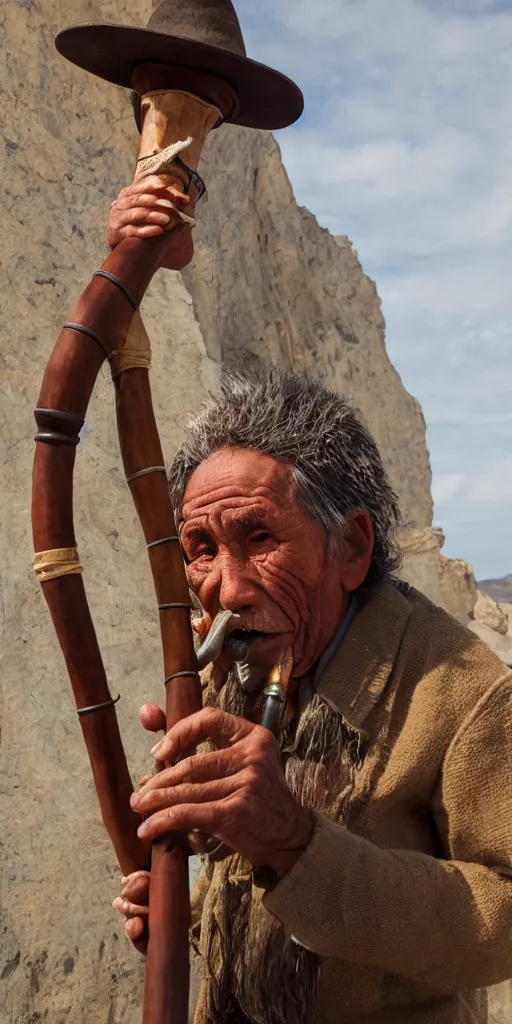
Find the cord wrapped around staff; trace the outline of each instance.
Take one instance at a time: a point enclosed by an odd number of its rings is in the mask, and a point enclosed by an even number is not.
[[[129,238],[120,243],[95,274],[64,325],[46,369],[38,405],[32,513],[36,571],[51,612],[71,680],[79,718],[92,767],[103,819],[124,875],[149,866],[149,850],[137,837],[138,818],[130,809],[132,786],[118,727],[115,706],[108,684],[86,597],[73,524],[73,470],[80,431],[100,366],[108,358],[114,382],[120,447],[127,481],[142,525],[156,593],[161,632],[168,727],[201,707],[201,692],[190,618],[190,598],[165,471],[163,455],[153,412],[149,382],[150,344],[137,308],[156,269],[163,264],[172,239],[169,233],[150,239]],[[190,911],[187,850],[179,836],[172,835],[152,846],[151,877],[144,1024],[188,1024]],[[194,172],[206,137],[221,117],[217,104],[185,91],[162,89],[162,67],[143,64],[133,83],[143,96],[144,122],[139,156],[143,161],[189,137],[190,145],[177,148]],[[182,160],[172,182],[184,192]],[[233,91],[222,82],[221,97]],[[165,172],[170,176],[174,168],[167,162]]]

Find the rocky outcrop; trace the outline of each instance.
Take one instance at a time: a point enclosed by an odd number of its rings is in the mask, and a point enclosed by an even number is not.
[[[506,614],[508,618],[508,635],[512,636],[512,603],[501,602],[501,607]]]
[[[482,622],[475,620],[471,620],[468,624],[468,628],[489,646],[498,657],[508,666],[512,668],[512,635],[501,635],[491,627]]]
[[[491,628],[499,634],[504,636],[508,634],[509,622],[508,615],[504,608],[489,595],[481,591],[477,591],[477,595],[473,613],[475,620]]]
[[[463,560],[446,558],[441,554],[445,539],[442,531],[438,528],[410,528],[403,531],[400,540],[403,556],[403,576],[412,582],[434,602],[442,606],[461,622],[467,623],[473,615],[473,611],[477,595],[477,588],[471,567]]]
[[[103,230],[111,200],[131,176],[135,151],[133,124],[126,94],[69,66],[54,52],[53,35],[64,24],[91,20],[146,21],[152,3],[146,0],[12,0],[2,8],[0,83],[2,87],[1,171],[3,180],[0,330],[2,471],[0,552],[2,628],[1,699],[2,737],[1,758],[4,883],[1,908],[3,936],[0,969],[4,984],[0,1021],[46,1024],[134,1024],[140,1020],[142,969],[109,905],[118,888],[118,871],[98,817],[92,782],[63,663],[45,605],[31,569],[30,497],[34,408],[45,363],[71,302],[104,257]],[[347,239],[332,239],[307,211],[297,208],[275,141],[267,134],[221,129],[211,140],[204,167],[211,198],[200,213],[195,266],[184,276],[160,273],[150,288],[143,313],[154,345],[153,396],[164,448],[171,457],[187,415],[217,383],[221,363],[236,367],[256,357],[316,373],[359,405],[379,443],[407,519],[419,533],[404,537],[409,577],[443,604],[450,588],[442,579],[439,535],[431,531],[430,473],[421,409],[404,389],[386,354],[379,298]],[[140,703],[161,697],[161,667],[154,595],[136,518],[121,474],[110,381],[104,373],[97,385],[79,450],[76,477],[76,527],[88,593],[112,689],[123,694],[118,713],[134,779],[147,769],[149,745],[137,722]]]
[[[440,562],[440,580],[442,599],[440,603],[444,608],[461,621],[467,622],[467,617],[472,615],[476,598],[476,585],[473,571],[467,562],[462,559],[447,558],[441,555]]]

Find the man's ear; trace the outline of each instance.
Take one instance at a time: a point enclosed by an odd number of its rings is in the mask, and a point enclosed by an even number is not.
[[[340,581],[345,591],[350,592],[355,591],[365,580],[370,567],[374,544],[374,532],[371,517],[367,510],[363,508],[355,508],[347,517],[341,542],[340,559]]]

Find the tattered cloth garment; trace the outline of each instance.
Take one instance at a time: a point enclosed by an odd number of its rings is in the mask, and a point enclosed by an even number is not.
[[[314,996],[322,960],[286,934],[280,922],[267,911],[262,902],[263,891],[254,885],[251,865],[237,854],[218,864],[205,863],[204,869],[210,880],[202,911],[199,940],[195,946],[203,958],[206,976],[202,992],[202,1021],[215,1024],[305,1024],[308,1003]],[[292,793],[303,806],[326,814],[342,822],[344,805],[352,787],[353,774],[361,760],[361,736],[348,725],[338,711],[315,693],[311,684],[304,679],[301,686],[299,715],[295,725],[286,727],[280,739],[286,778]],[[233,672],[219,694],[209,691],[205,703],[243,716],[247,699]]]

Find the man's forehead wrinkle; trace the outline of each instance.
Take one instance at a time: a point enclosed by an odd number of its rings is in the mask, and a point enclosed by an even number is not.
[[[221,521],[227,525],[233,524],[245,527],[252,527],[257,524],[265,522],[270,523],[279,514],[269,503],[262,501],[256,501],[249,504],[245,504],[236,508],[228,507],[223,508],[221,514]]]
[[[183,503],[182,516],[185,521],[201,516],[223,515],[227,512],[235,513],[239,510],[247,510],[247,514],[251,514],[249,510],[260,508],[266,515],[275,514],[280,510],[288,511],[293,504],[293,495],[288,492],[286,501],[282,499],[286,496],[281,492],[261,485],[251,493],[243,493],[224,488],[210,493],[199,495]]]
[[[246,472],[234,454],[229,460],[229,468],[225,468],[216,461],[208,467],[208,460],[198,466],[189,481],[185,490],[183,507],[187,509],[201,504],[205,507],[215,502],[229,499],[245,501],[259,497],[265,497],[273,503],[284,508],[290,508],[296,500],[296,487],[292,473],[292,468],[270,459],[270,467],[265,465],[249,468]]]
[[[212,521],[219,522],[228,515],[236,517],[255,515],[262,515],[266,503],[260,499],[249,500],[234,499],[209,502],[207,505],[202,503],[194,507],[183,507],[183,521],[188,523],[202,521],[206,524]]]

